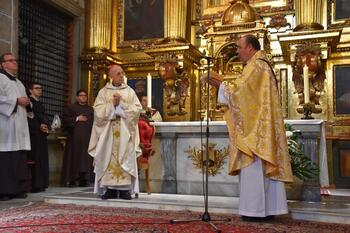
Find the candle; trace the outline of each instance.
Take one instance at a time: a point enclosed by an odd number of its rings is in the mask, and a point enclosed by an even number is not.
[[[124,82],[127,86],[127,78],[124,74]]]
[[[307,65],[305,63],[304,69],[303,67],[303,72],[304,88],[304,103],[309,103],[310,99],[309,86],[309,70]]]
[[[148,73],[147,78],[147,107],[152,108],[152,77],[150,73]]]

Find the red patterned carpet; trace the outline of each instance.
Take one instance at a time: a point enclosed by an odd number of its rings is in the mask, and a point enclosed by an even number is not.
[[[0,212],[0,232],[19,232],[23,233],[30,232],[82,232],[86,233],[93,232],[107,232],[105,233],[120,232],[137,233],[142,232],[163,233],[167,232],[176,233],[206,233],[215,232],[209,224],[201,221],[188,223],[175,224],[171,224],[169,220],[176,219],[197,219],[202,213],[183,211],[162,211],[138,209],[131,209],[93,206],[63,205],[42,203],[35,203],[24,207],[8,209]],[[224,232],[237,233],[253,233],[291,232],[296,233],[300,232],[315,233],[331,232],[338,233],[350,232],[350,225],[329,224],[292,220],[288,217],[280,217],[272,222],[266,223],[251,223],[242,221],[237,215],[221,214],[211,214],[211,219],[230,219],[230,222],[220,223],[215,224]]]

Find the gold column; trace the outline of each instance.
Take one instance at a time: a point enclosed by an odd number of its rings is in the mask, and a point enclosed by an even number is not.
[[[186,26],[187,4],[187,0],[165,0],[164,13],[165,18],[164,25],[165,38],[186,38]]]
[[[323,28],[324,27],[320,24],[322,18],[321,14],[322,10],[322,0],[295,0],[295,4],[296,24],[297,25],[294,30],[295,31],[299,31],[318,30],[322,30]]]
[[[114,51],[112,52],[117,52],[117,15],[118,9],[117,0],[112,0],[112,13],[111,34],[110,50]]]
[[[113,0],[86,0],[86,48],[92,48],[111,49],[111,45],[112,25],[113,25],[112,18]],[[116,14],[116,12],[113,13]]]

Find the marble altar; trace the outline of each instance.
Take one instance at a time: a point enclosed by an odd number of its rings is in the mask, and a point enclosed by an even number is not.
[[[201,170],[194,167],[193,162],[185,151],[190,147],[200,148],[202,140],[204,145],[206,141],[205,135],[206,129],[206,122],[154,122],[153,125],[156,126],[156,133],[153,142],[154,154],[150,159],[150,174],[151,192],[179,194],[202,194],[202,175]],[[323,187],[328,184],[328,176],[327,159],[325,146],[324,123],[322,120],[286,120],[285,122],[292,125],[295,130],[300,130],[302,134],[302,140],[304,151],[315,162],[320,165],[321,175],[320,180],[318,177],[307,183],[307,187],[303,195],[306,200],[311,200],[316,201],[320,199],[319,189],[321,179]],[[227,161],[217,175],[213,176],[209,176],[209,195],[220,196],[239,196],[238,183],[238,176],[229,176],[227,173]],[[221,149],[228,146],[228,133],[225,121],[212,121],[209,125],[209,143],[216,143],[215,149]],[[145,190],[144,183],[144,178],[141,174],[141,190]]]

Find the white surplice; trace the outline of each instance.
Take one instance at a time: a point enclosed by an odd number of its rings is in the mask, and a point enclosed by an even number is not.
[[[16,79],[12,80],[3,74],[0,73],[0,151],[3,152],[10,151],[29,150],[31,149],[29,131],[27,119],[27,113],[25,107],[18,105],[16,106],[18,97],[26,97],[25,87],[23,85],[20,80]]]

